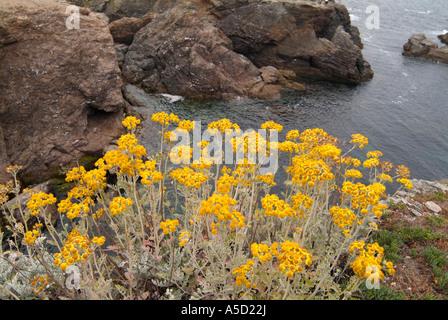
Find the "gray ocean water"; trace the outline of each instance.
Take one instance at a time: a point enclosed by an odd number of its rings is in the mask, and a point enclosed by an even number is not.
[[[146,107],[138,108],[140,112],[149,115],[154,112],[164,111],[176,113],[182,118],[200,121],[204,124],[223,118],[236,122],[244,129],[257,128],[265,121],[272,120],[285,126],[283,133],[293,129],[301,130],[319,127],[342,141],[349,141],[352,133],[361,133],[369,138],[369,146],[362,151],[381,150],[384,154],[383,159],[397,164],[404,164],[409,167],[413,178],[433,180],[437,180],[448,177],[448,65],[402,56],[402,48],[412,34],[425,33],[427,37],[441,44],[437,38],[438,34],[448,32],[448,1],[442,0],[341,0],[347,7],[351,16],[352,23],[359,28],[364,46],[363,53],[366,60],[370,62],[375,73],[374,79],[355,87],[325,83],[307,84],[308,91],[304,94],[294,93],[287,93],[278,101],[239,100],[230,102],[218,101],[190,101],[186,99],[172,103],[160,95],[150,95],[133,86],[127,87],[139,99],[144,102]],[[379,29],[367,29],[366,20],[370,14],[365,12],[369,5],[376,5],[379,10]],[[145,132],[143,145],[151,147],[155,132]]]

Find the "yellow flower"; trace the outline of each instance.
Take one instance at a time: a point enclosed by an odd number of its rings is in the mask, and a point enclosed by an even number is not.
[[[168,126],[171,123],[179,123],[179,119],[178,116],[172,113],[168,115],[166,112],[160,112],[152,115],[151,120],[155,122],[157,122],[164,126]]]
[[[399,178],[398,177],[397,182],[399,182],[404,185],[404,187],[408,189],[412,189],[413,188],[413,184],[412,183],[409,179],[405,178]]]
[[[189,167],[182,167],[184,168],[179,168],[175,170],[170,173],[171,178],[176,180],[179,184],[185,185],[187,187],[196,188],[200,188],[200,187],[204,182],[208,180],[208,177],[204,173],[195,171]]]
[[[195,123],[194,121],[186,120],[181,120],[178,125],[178,129],[188,131],[186,132],[190,131],[194,129]]]
[[[410,172],[408,168],[406,166],[402,165],[398,165],[396,169],[396,174],[400,175],[401,178],[410,178]]]
[[[377,150],[373,151],[369,151],[367,154],[367,157],[370,158],[372,157],[377,158],[383,156],[383,153],[381,151]]]
[[[245,217],[238,211],[232,208],[232,206],[236,205],[236,200],[231,198],[228,194],[218,194],[214,193],[211,197],[201,202],[201,206],[199,210],[199,215],[208,215],[213,214],[217,217],[219,221],[225,221],[229,222],[229,227],[232,231],[237,227],[242,229],[245,225]]]
[[[272,259],[274,255],[275,256],[279,256],[279,252],[277,250],[278,245],[275,241],[270,248],[268,245],[264,244],[252,243],[251,248],[252,254],[254,258],[258,257],[260,262],[263,263]]]
[[[337,206],[334,206],[330,208],[329,212],[332,216],[334,220],[334,224],[338,226],[341,230],[347,227],[351,227],[354,221],[356,221],[356,217],[353,213],[353,211],[347,208],[341,208]]]
[[[363,162],[363,166],[367,168],[376,167],[380,165],[380,163],[378,159],[379,158],[370,158],[368,159]]]
[[[166,219],[166,220],[161,222],[160,225],[160,226],[162,229],[164,234],[168,234],[170,232],[175,232],[176,226],[180,225],[178,220],[174,220]]]
[[[345,176],[347,177],[362,178],[363,175],[362,174],[359,170],[353,169],[349,169],[345,172]]]
[[[109,206],[110,207],[110,211],[112,215],[116,215],[126,210],[126,207],[130,207],[132,206],[132,202],[130,198],[126,198],[119,196],[120,197],[115,197],[111,202]]]
[[[139,123],[140,125],[141,120],[136,118],[137,117],[131,116],[127,116],[122,122],[123,126],[124,126],[129,130],[135,129],[136,128]]]
[[[228,193],[231,189],[232,186],[236,186],[238,183],[238,179],[234,178],[236,177],[231,176],[226,173],[225,173],[218,179],[217,184],[217,192],[220,193]]]
[[[267,121],[261,125],[261,128],[264,129],[277,130],[279,132],[281,132],[283,128],[283,126],[274,122],[275,121]]]
[[[132,156],[133,156],[138,159],[139,159],[146,155],[146,150],[143,146],[138,144],[138,140],[135,135],[136,134],[127,134],[121,136],[118,141],[118,149],[123,152],[127,152]]]
[[[381,180],[385,180],[388,181],[392,183],[393,181],[392,177],[390,175],[382,173],[383,174],[381,174],[377,177]]]
[[[373,271],[377,270],[375,275],[381,279],[383,279],[384,275],[382,271],[382,266],[384,254],[384,250],[378,243],[368,244],[366,245],[364,241],[354,241],[350,246],[349,253],[352,254],[356,251],[360,252],[357,257],[350,265],[354,272],[362,278],[368,278],[372,276],[372,274],[367,272],[368,268]],[[393,266],[391,262],[385,263],[389,270],[389,274],[393,274]]]
[[[87,260],[88,256],[94,251],[90,248],[91,242],[88,236],[80,233],[78,229],[74,229],[67,235],[67,239],[64,246],[62,247],[60,252],[54,254],[54,264],[59,267],[62,271],[66,270],[68,266],[80,260]]]
[[[368,145],[368,138],[360,134],[352,134],[352,141],[351,139],[350,143],[357,144],[361,150],[362,149],[363,149],[365,145]]]
[[[31,215],[38,215],[39,213],[39,208],[47,206],[56,203],[56,198],[52,195],[54,194],[47,194],[43,192],[39,191],[40,192],[34,193],[32,194],[30,199],[27,203],[27,208],[31,211]]]
[[[273,216],[281,218],[288,217],[296,217],[297,213],[292,207],[283,200],[280,200],[277,195],[273,195],[267,194],[261,201],[262,206],[265,210],[266,216]]]
[[[233,275],[237,275],[235,279],[235,282],[237,286],[243,285],[247,287],[248,288],[256,288],[255,284],[251,283],[248,278],[253,278],[253,273],[254,269],[253,266],[255,262],[252,260],[247,260],[246,264],[240,266],[233,269]]]
[[[230,134],[231,132],[236,131],[237,133],[241,131],[239,127],[236,123],[232,123],[229,119],[224,118],[217,121],[212,122],[208,125],[207,130],[212,134],[218,131],[222,133],[226,132],[226,134]]]
[[[278,258],[280,263],[279,268],[280,271],[285,272],[288,278],[293,277],[294,273],[301,273],[303,270],[302,263],[305,263],[305,265],[310,266],[312,263],[312,254],[308,253],[306,249],[299,247],[301,246],[297,243],[288,240],[280,244],[281,248],[281,252],[279,253]]]
[[[179,246],[185,246],[185,245],[190,237],[191,237],[190,233],[187,231],[185,231],[181,233],[178,239],[179,239],[180,243],[179,241]]]
[[[291,140],[292,140],[296,139],[300,137],[300,134],[298,130],[293,130],[289,131],[286,135],[286,139]]]

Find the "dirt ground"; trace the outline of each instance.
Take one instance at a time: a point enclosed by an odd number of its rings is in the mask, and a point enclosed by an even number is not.
[[[438,214],[427,214],[417,217],[409,210],[403,207],[393,208],[388,215],[381,218],[379,225],[380,230],[400,232],[407,227],[412,228],[417,228],[426,230],[429,236],[422,238],[424,239],[408,237],[400,247],[397,254],[401,257],[394,262],[396,273],[386,278],[384,284],[397,292],[402,292],[407,300],[448,300],[448,284],[444,286],[440,285],[440,280],[435,275],[433,269],[426,260],[423,253],[425,248],[433,246],[442,251],[444,258],[448,258],[448,192],[446,192],[443,198],[440,194],[417,195],[413,200],[423,204],[427,201],[431,201],[439,205],[443,210]],[[440,266],[444,274],[448,272],[448,264]]]

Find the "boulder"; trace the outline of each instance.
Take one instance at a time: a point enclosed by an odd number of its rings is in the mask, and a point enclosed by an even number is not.
[[[307,91],[304,85],[300,83],[293,80],[297,78],[296,74],[293,71],[284,69],[280,70],[272,66],[267,66],[259,69],[264,83],[269,84],[276,84],[282,88],[284,87],[298,91]]]
[[[142,18],[130,17],[125,17],[114,21],[110,23],[109,28],[115,43],[122,44],[130,45],[132,43],[135,33],[147,24],[153,19],[153,13],[146,13]]]
[[[89,156],[101,156],[104,147],[115,141],[125,131],[121,123],[126,106],[121,91],[122,84],[113,41],[104,15],[84,10],[80,11],[89,14],[80,16],[80,29],[67,29],[66,24],[66,4],[45,0],[1,0],[0,5],[0,97],[0,162],[2,166],[9,164],[23,165],[23,169],[19,172],[19,177],[25,186],[48,180],[63,167],[75,166],[77,159]],[[0,180],[10,180],[1,168]]]
[[[212,11],[219,19],[218,26],[232,41],[235,51],[246,56],[258,67],[269,65],[279,68],[290,69],[300,76],[356,84],[372,78],[373,72],[369,64],[363,57],[361,52],[362,46],[358,28],[351,25],[349,14],[345,6],[338,4],[325,5],[310,1],[280,1],[270,2],[242,0],[229,1],[211,0],[214,7]]]
[[[432,60],[448,63],[448,47],[445,46],[440,48],[439,49],[438,44],[431,40],[426,38],[425,34],[415,34],[409,38],[408,42],[403,46],[403,56],[421,57]]]
[[[442,210],[442,208],[438,205],[432,201],[428,201],[424,203],[427,209],[428,208],[431,212],[436,213],[436,214],[441,212]]]
[[[413,35],[403,47],[403,55],[408,56],[424,56],[429,53],[430,50],[433,49],[438,48],[437,44],[431,40],[426,38],[425,34],[421,33],[423,34],[417,34]]]
[[[193,98],[208,98],[231,99],[240,96],[248,96],[251,90],[257,83],[262,82],[258,68],[253,65],[251,61],[242,55],[234,52],[231,41],[220,31],[203,11],[193,3],[179,2],[176,6],[170,9],[163,14],[158,15],[135,35],[133,43],[129,46],[122,69],[124,78],[130,83],[139,84],[149,92],[160,93],[166,93]]]
[[[438,36],[438,37],[442,43],[447,44],[448,46],[448,31],[447,33],[439,35]]]

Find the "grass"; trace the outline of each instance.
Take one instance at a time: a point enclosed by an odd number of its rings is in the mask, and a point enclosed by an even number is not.
[[[440,191],[432,194],[419,194],[412,199],[423,204],[427,201],[434,200],[442,207],[442,212],[438,215],[425,214],[420,217],[414,216],[403,203],[391,204],[389,208],[389,214],[385,214],[380,220],[379,229],[373,236],[373,241],[377,241],[385,250],[385,259],[393,262],[397,272],[387,280],[384,286],[381,286],[380,290],[373,290],[362,289],[363,299],[376,300],[448,300],[448,200],[445,193]]]

